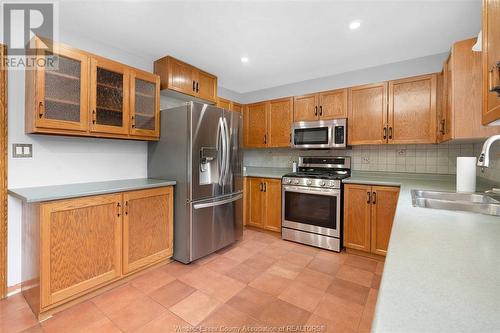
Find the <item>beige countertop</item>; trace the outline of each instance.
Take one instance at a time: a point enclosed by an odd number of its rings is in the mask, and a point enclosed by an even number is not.
[[[374,318],[371,332],[499,332],[500,326],[500,217],[464,212],[412,207],[411,189],[421,189],[447,191],[455,192],[454,176],[353,172],[352,178],[344,179],[344,183],[352,183],[399,186],[400,192]],[[491,188],[493,184],[486,182],[478,182],[478,192]]]

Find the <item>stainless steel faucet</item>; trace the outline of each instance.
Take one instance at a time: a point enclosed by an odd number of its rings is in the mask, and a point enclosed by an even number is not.
[[[489,167],[489,161],[490,163],[489,155],[490,149],[492,144],[495,142],[500,140],[500,135],[495,135],[490,137],[484,142],[482,150],[477,163],[477,166],[481,167],[484,172],[484,167]]]

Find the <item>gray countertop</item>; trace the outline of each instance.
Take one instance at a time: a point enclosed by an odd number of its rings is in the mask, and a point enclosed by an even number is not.
[[[344,180],[344,183],[353,183],[400,186],[400,192],[374,318],[371,332],[500,332],[500,217],[472,213],[412,207],[410,189],[419,189],[455,191],[454,177],[430,175],[400,174],[386,174],[362,172],[354,172],[351,178]],[[493,184],[481,181],[478,185],[478,192],[491,188]]]
[[[286,174],[292,172],[292,169],[288,168],[284,168],[262,167],[258,167],[246,166],[246,171],[244,175],[245,176],[252,177],[271,178],[280,179]]]
[[[158,179],[144,178],[132,179],[118,180],[99,182],[82,183],[48,186],[9,189],[8,193],[13,196],[22,200],[28,203],[49,201],[56,200],[79,197],[97,195],[127,191],[175,185],[176,181],[171,181]]]

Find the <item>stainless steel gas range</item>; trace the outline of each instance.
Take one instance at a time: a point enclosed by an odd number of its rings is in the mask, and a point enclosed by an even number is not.
[[[349,177],[351,173],[350,168],[350,157],[300,157],[297,172],[286,174],[282,179],[282,238],[288,240],[310,245],[338,252],[342,250],[343,222],[343,208],[342,179]]]

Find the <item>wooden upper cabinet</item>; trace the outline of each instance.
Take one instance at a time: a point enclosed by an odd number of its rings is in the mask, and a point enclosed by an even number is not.
[[[372,186],[371,227],[371,252],[375,254],[386,255],[390,237],[399,194],[399,187]]]
[[[267,147],[289,147],[291,143],[291,130],[293,119],[293,98],[289,98],[279,99],[270,101],[267,124],[268,124],[268,140]]]
[[[93,57],[91,60],[91,92],[90,97],[91,119],[90,131],[97,132],[127,134],[129,130],[129,94],[130,90],[129,83],[129,69],[123,65],[107,59]]]
[[[242,104],[237,103],[235,102],[231,102],[231,110],[234,111],[239,112],[241,113],[243,109],[243,108]]]
[[[483,80],[483,106],[482,123],[486,125],[496,120],[500,119],[500,23],[500,0],[483,0],[482,46]]]
[[[220,97],[218,97],[217,102],[217,106],[219,107],[227,110],[231,110],[231,101]]]
[[[396,144],[436,143],[436,112],[437,74],[432,74],[391,81],[389,83],[389,95],[388,124],[387,135],[389,143]]]
[[[384,83],[371,84],[355,87],[349,89],[348,126],[348,142],[350,145],[363,144],[382,144],[387,142],[387,93],[388,85],[385,81]]]
[[[364,185],[346,184],[344,194],[344,245],[347,247],[363,251],[370,252],[371,222],[371,185]]]
[[[131,117],[130,122],[130,133],[134,135],[141,136],[159,137],[160,104],[160,90],[159,77],[154,74],[136,70],[130,72],[130,113]]]
[[[217,78],[213,75],[200,70],[197,72],[198,76],[197,75],[196,89],[197,97],[206,100],[216,102],[217,100]]]
[[[202,99],[213,103],[217,103],[217,77],[179,60],[169,56],[154,61],[154,72],[160,76],[161,89],[168,89]]]
[[[281,232],[281,199],[282,195],[281,186],[281,180],[277,179],[263,179],[264,184],[265,204],[265,212],[264,227],[265,229],[277,232]]]
[[[154,70],[156,74],[160,75],[161,89],[169,89],[183,93],[191,92],[191,94],[194,94],[196,89],[195,72],[191,65],[188,64],[171,57],[166,57],[159,60],[154,63]]]
[[[323,92],[319,93],[319,119],[324,120],[328,120],[338,118],[347,118],[347,114],[348,110],[347,108],[348,102],[348,89],[338,89],[340,90],[335,90]]]
[[[500,134],[500,126],[484,126],[482,123],[482,97],[483,92],[482,71],[482,54],[479,52],[472,51],[472,47],[476,42],[478,38],[473,38],[457,42],[452,47],[451,52],[443,67],[443,79],[441,111],[438,117],[438,139],[440,142],[452,139],[471,140],[482,139],[495,134]]]
[[[308,95],[298,96],[294,97],[294,101],[293,102],[294,106],[293,117],[294,121],[298,122],[299,121],[312,121],[318,119],[318,94],[310,94]]]
[[[57,67],[51,68],[37,67],[35,71],[26,70],[26,128],[28,132],[34,132],[36,128],[72,130],[77,131],[87,131],[88,127],[89,69],[89,56],[62,45],[57,48],[57,54],[43,51],[37,55],[38,59],[51,57],[56,60]],[[37,38],[35,43],[40,44],[41,40]]]
[[[245,106],[244,115],[244,145],[247,147],[266,147],[268,142],[267,133],[267,111],[269,103],[265,102],[261,102],[259,103],[249,104]]]
[[[40,255],[41,260],[40,267],[41,304],[42,308],[79,295],[88,290],[115,279],[121,276],[122,227],[121,218],[121,194],[99,196],[56,201],[41,204],[40,209],[41,222],[40,229],[41,234]]]
[[[55,43],[50,40],[34,37],[35,43],[52,46],[53,54],[47,51],[41,51],[36,58],[53,57],[56,66],[52,68],[38,67],[34,70],[25,70],[25,127],[26,133],[34,133],[126,139],[159,140],[159,88],[160,84],[158,76],[60,43]]]
[[[165,187],[161,188],[127,192],[123,194],[124,215],[123,216],[123,274],[127,274],[141,268],[143,268],[161,260],[171,257],[173,252],[173,187]]]

